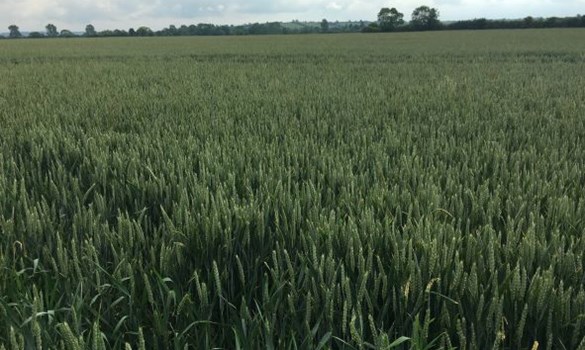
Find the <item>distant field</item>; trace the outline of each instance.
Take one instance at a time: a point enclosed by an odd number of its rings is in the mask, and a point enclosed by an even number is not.
[[[17,40],[0,40],[0,349],[350,349],[585,349],[585,30],[547,30],[279,36]]]

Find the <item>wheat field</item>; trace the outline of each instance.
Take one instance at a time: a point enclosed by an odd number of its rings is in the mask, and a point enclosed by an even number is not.
[[[9,40],[0,41],[0,349],[506,349],[585,349],[585,30],[540,30],[284,36]]]

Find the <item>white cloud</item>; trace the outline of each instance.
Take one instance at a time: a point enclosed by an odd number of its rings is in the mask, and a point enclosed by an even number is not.
[[[343,9],[343,7],[337,3],[336,2],[332,2],[328,4],[327,4],[326,8],[331,10],[335,10],[337,11]]]
[[[381,0],[250,0],[64,0],[22,0],[14,2],[0,0],[0,26],[7,27],[11,24],[18,24],[23,31],[42,30],[47,23],[53,23],[61,29],[81,30],[90,22],[100,29],[126,28],[147,25],[157,29],[173,24],[187,24],[205,22],[220,24],[237,24],[254,22],[300,20],[318,20],[325,18],[332,20],[347,20],[374,19],[380,8],[389,6],[396,7],[408,18],[415,7],[424,4],[438,8],[442,19],[449,20],[483,17],[492,18],[516,18],[528,16],[569,16],[585,12],[585,0],[399,0],[395,1]]]

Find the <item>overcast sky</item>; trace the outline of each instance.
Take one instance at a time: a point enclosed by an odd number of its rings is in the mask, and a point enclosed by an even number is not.
[[[489,18],[520,18],[528,16],[540,17],[559,16],[572,16],[578,14],[585,14],[585,0],[402,0],[390,1],[366,0],[171,0],[0,0],[0,32],[5,32],[10,24],[17,24],[22,31],[44,30],[46,23],[53,23],[60,29],[69,29],[75,31],[82,31],[88,23],[94,24],[97,30],[136,27],[144,25],[156,30],[171,25],[204,23],[225,24],[239,24],[255,22],[302,20],[314,21],[325,18],[331,21],[360,20],[374,20],[380,7],[397,7],[408,20],[413,9],[420,5],[427,5],[438,8],[441,20],[454,20],[484,17]]]

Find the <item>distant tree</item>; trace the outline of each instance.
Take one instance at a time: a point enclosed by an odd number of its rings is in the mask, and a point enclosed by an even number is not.
[[[36,31],[34,32],[29,33],[28,38],[44,38],[45,36],[44,34]]]
[[[326,18],[321,21],[321,32],[325,33],[329,31],[329,23]]]
[[[403,21],[404,14],[399,12],[396,8],[382,8],[378,14],[378,23],[381,30],[386,32],[394,30],[401,25],[404,24],[404,19]]]
[[[128,32],[124,31],[125,30],[115,29],[113,32],[113,36],[121,37],[126,36],[128,36]]]
[[[184,36],[185,35],[189,35],[189,27],[186,25],[181,25],[178,29],[178,35]]]
[[[230,33],[233,35],[245,35],[246,33],[246,29],[241,26],[236,26],[230,29]],[[287,33],[288,33],[291,31],[289,30]]]
[[[197,35],[199,34],[198,30],[198,26],[194,24],[192,24],[188,26],[187,31],[188,35]]]
[[[88,24],[85,29],[85,36],[89,37],[93,37],[97,36],[97,33],[94,26],[92,24]]]
[[[265,23],[254,23],[247,28],[247,34],[255,35],[266,34],[283,34],[283,30],[284,28],[280,22],[269,22]],[[215,35],[222,34],[216,32],[210,31],[206,31],[206,33],[202,33],[202,35]],[[314,32],[318,31],[318,27],[311,30]]]
[[[160,31],[159,31],[154,34],[161,36],[176,36],[180,35],[180,32],[175,25],[170,25],[169,28],[165,28]]]
[[[371,33],[380,32],[380,28],[378,24],[375,22],[373,22],[369,24],[369,25],[362,28],[361,31],[365,33]]]
[[[134,28],[130,28],[128,31],[129,36],[135,36],[136,34],[136,30],[135,32]]]
[[[223,26],[219,26],[219,31],[220,35],[230,35],[231,33],[231,27],[227,25],[221,25]]]
[[[15,25],[10,25],[8,28],[10,32],[9,34],[9,38],[21,38],[22,36],[22,35],[19,30],[19,27]]]
[[[114,32],[111,30],[102,30],[104,31],[100,31],[98,34],[99,37],[110,37],[114,36]]]
[[[445,27],[448,29],[458,30],[467,29],[475,30],[482,29],[488,29],[491,22],[484,18],[477,18],[477,19],[452,22]]]
[[[74,33],[69,30],[65,29],[64,29],[60,31],[59,37],[67,38],[71,38],[77,36]]]
[[[413,11],[411,21],[410,23],[415,30],[431,30],[440,28],[439,14],[438,10],[434,8],[430,8],[427,6],[420,6]]]
[[[48,38],[49,37],[57,37],[59,34],[56,26],[52,24],[48,24],[45,28],[46,28]]]
[[[141,26],[136,30],[135,35],[140,36],[153,36],[154,33],[153,32],[149,27]]]

